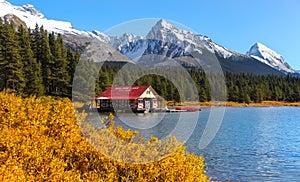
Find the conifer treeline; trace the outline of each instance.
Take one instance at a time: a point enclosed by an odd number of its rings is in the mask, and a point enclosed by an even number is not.
[[[225,78],[227,94],[227,101],[245,103],[267,101],[275,101],[300,102],[300,78],[297,78],[289,76],[277,76],[271,75],[265,76],[242,74],[236,74],[226,73]],[[172,100],[179,101],[179,99],[186,100],[193,99],[191,98],[180,98],[176,87],[168,80],[162,76],[157,75],[151,74],[144,76],[137,80],[133,78],[138,78],[141,74],[148,71],[138,67],[132,66],[126,74],[126,70],[123,76],[124,80],[114,80],[118,72],[121,67],[115,66],[102,66],[99,76],[100,80],[96,86],[98,89],[98,94],[114,82],[120,85],[126,85],[133,82],[137,85],[150,85],[162,96],[167,100]],[[204,72],[195,70],[189,70],[189,73],[194,81],[197,89],[199,101],[211,101],[211,86]],[[165,72],[172,71],[175,78],[180,74],[180,70],[174,70],[161,70],[161,75]],[[184,92],[188,97],[189,88],[185,88]],[[176,81],[181,82],[180,78]],[[182,83],[178,84],[182,86]]]
[[[277,101],[296,102],[300,102],[300,78],[297,78],[289,76],[276,76],[272,75],[264,76],[258,76],[242,74],[235,75],[228,73],[226,74],[227,96],[227,101],[242,102],[248,103],[251,101],[255,102],[268,101]]]
[[[49,33],[41,27],[36,26],[34,30],[26,29],[22,26],[16,27],[13,23],[3,22],[0,17],[0,90],[10,89],[23,96],[35,95],[37,96],[46,95],[67,97],[71,97],[71,89],[74,70],[80,56],[78,52],[74,53],[70,49],[66,49],[61,35],[59,33],[56,37],[53,33]]]

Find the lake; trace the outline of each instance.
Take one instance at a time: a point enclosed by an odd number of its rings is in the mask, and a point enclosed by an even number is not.
[[[187,150],[196,154],[204,156],[208,168],[207,175],[212,177],[212,179],[223,181],[227,179],[234,181],[300,181],[300,107],[251,107],[229,108],[225,108],[225,114],[220,129],[210,144],[203,149],[199,149],[199,141],[202,135],[210,113],[212,110],[208,108],[196,113],[185,113],[141,114],[137,116],[128,114],[119,114],[116,120],[117,125],[123,125],[127,128],[138,129],[142,135],[148,137],[152,135],[161,139],[173,132],[180,117],[185,123],[179,127],[184,136],[188,135],[188,139],[186,143]],[[195,114],[198,116],[196,126],[193,120]],[[176,132],[180,137],[180,133]]]

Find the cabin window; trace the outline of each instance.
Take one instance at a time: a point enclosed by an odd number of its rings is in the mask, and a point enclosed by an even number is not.
[[[147,89],[146,94],[150,94],[150,91],[148,90]]]
[[[143,99],[139,99],[138,102],[138,108],[143,108],[144,107],[144,103]]]

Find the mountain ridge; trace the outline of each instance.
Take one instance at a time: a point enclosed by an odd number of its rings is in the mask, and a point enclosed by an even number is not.
[[[170,65],[170,59],[183,65],[188,65],[188,67],[193,67],[200,68],[199,62],[191,57],[191,51],[200,51],[207,50],[211,53],[216,55],[224,71],[239,73],[245,72],[251,74],[282,74],[268,65],[250,56],[232,51],[212,41],[209,37],[194,33],[186,30],[182,30],[177,28],[164,20],[159,20],[151,29],[144,39],[143,38],[129,42],[120,46],[113,46],[123,54],[139,63],[153,66]],[[259,72],[255,72],[255,70],[259,70]]]
[[[194,33],[190,31],[180,29],[174,26],[170,23],[162,19],[157,22],[151,29],[145,37],[135,35],[126,33],[120,36],[109,36],[99,31],[95,30],[91,32],[76,30],[70,22],[59,21],[55,20],[49,20],[39,11],[35,9],[33,5],[28,4],[21,6],[15,6],[4,0],[0,0],[0,17],[3,17],[8,14],[12,14],[24,22],[25,22],[28,28],[34,28],[36,24],[43,27],[50,32],[53,32],[62,34],[68,46],[73,47],[82,47],[82,49],[89,48],[88,52],[98,54],[98,58],[96,55],[96,61],[116,61],[120,60],[133,63],[137,62],[146,55],[151,55],[156,54],[160,60],[154,60],[160,65],[168,59],[173,59],[181,64],[195,65],[191,59],[191,52],[206,49],[217,56],[220,59],[234,62],[229,64],[232,65],[237,62],[237,68],[245,67],[241,70],[245,70],[247,63],[243,63],[243,61],[249,61],[259,65],[255,60],[264,64],[270,67],[270,69],[265,69],[267,73],[276,73],[276,71],[271,70],[271,68],[286,74],[292,73],[298,74],[284,60],[280,62],[282,65],[271,64],[269,60],[261,55],[255,54],[249,50],[245,55],[226,48],[212,41],[209,37]],[[224,71],[232,71],[234,68],[226,69]],[[140,60],[140,63],[146,63],[145,60]],[[227,68],[229,67],[223,64],[223,67]],[[100,50],[100,54],[96,52]],[[249,69],[252,65],[248,65]],[[95,41],[94,39],[98,40],[99,42]],[[283,69],[285,65],[286,69]],[[236,72],[240,72],[238,69]],[[262,71],[260,74],[264,74]]]

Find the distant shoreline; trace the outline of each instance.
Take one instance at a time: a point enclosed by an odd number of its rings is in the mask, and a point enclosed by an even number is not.
[[[175,103],[175,105],[174,104],[174,102],[168,100],[167,105],[168,106],[179,106],[177,107],[184,106],[189,106],[202,108],[206,107],[217,106],[236,107],[259,107],[284,106],[289,106],[300,107],[300,102],[291,102],[273,101],[263,101],[260,103],[252,103],[246,104],[248,103],[229,102],[216,103],[214,104],[211,102],[189,102]]]

